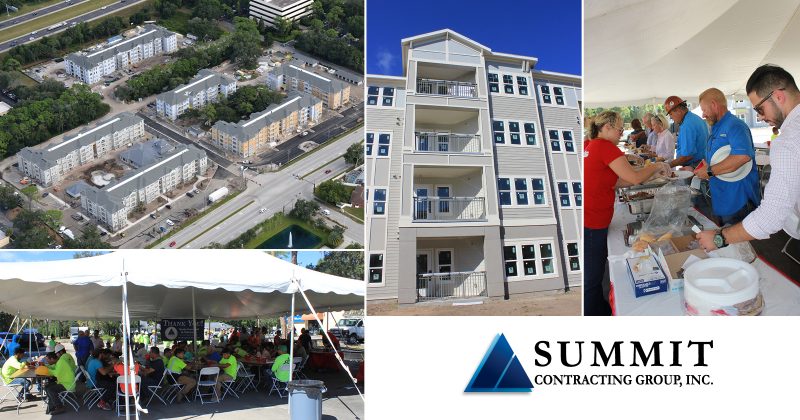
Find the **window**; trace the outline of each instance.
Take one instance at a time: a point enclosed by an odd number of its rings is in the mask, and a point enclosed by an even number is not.
[[[517,270],[517,257],[516,246],[504,246],[503,249],[505,264],[505,269],[506,277],[515,277],[518,275]]]
[[[526,145],[536,146],[535,123],[524,123],[524,129],[526,141]]]
[[[384,215],[386,210],[386,189],[374,189],[373,210],[373,215]]]
[[[509,75],[503,75],[504,91],[504,93],[509,94],[514,94],[513,81],[513,76]]]
[[[566,131],[562,131],[562,137],[564,141],[564,145],[566,153],[567,152],[573,153],[575,152],[573,140],[573,135],[572,131],[568,131],[564,130]]]
[[[497,74],[493,73],[488,73],[488,79],[490,92],[495,93],[499,93],[499,79]]]
[[[545,274],[552,274],[555,272],[554,268],[553,259],[552,244],[548,243],[540,244],[539,247],[541,259],[542,273]]]
[[[558,182],[557,185],[559,193],[560,201],[562,207],[570,207],[569,183],[565,182]]]
[[[558,130],[548,130],[548,133],[550,141],[551,146],[551,150],[555,152],[561,152],[561,145],[559,137],[559,133]]]
[[[372,154],[372,148],[374,140],[374,133],[366,133],[366,145],[365,152],[368,157]]]
[[[512,205],[511,198],[511,189],[510,178],[498,178],[498,188],[500,201],[500,205]]]
[[[578,207],[582,207],[582,186],[581,182],[572,182],[573,193],[575,205]]]
[[[394,93],[394,88],[388,87],[384,87],[383,90],[383,98],[382,105],[385,106],[391,106],[393,105]]]
[[[531,183],[532,191],[535,205],[546,205],[545,193],[544,182],[542,178],[532,178]]]
[[[550,104],[552,103],[549,86],[540,86],[540,89],[543,103]]]
[[[448,273],[452,272],[452,250],[437,250],[437,267],[438,273]]]
[[[536,271],[536,254],[534,245],[521,245],[522,253],[523,271],[524,275],[529,276],[535,276],[537,272]]]
[[[519,123],[510,121],[508,123],[510,135],[510,144],[517,145],[521,145],[520,134],[520,130]]]
[[[582,187],[581,182],[577,181],[572,182],[566,181],[559,181],[557,185],[559,195],[560,207],[582,207]]]
[[[528,205],[528,201],[527,180],[526,178],[515,178],[514,183],[515,188],[516,204],[519,205]]]
[[[505,127],[503,121],[493,121],[493,126],[494,140],[496,144],[505,144]]]
[[[379,134],[378,149],[377,156],[388,156],[389,152],[390,134]]]
[[[518,91],[520,95],[528,95],[527,78],[523,76],[517,76],[517,83]]]
[[[368,282],[371,284],[379,283],[383,283],[383,254],[371,254],[369,262],[369,277]]]
[[[380,88],[376,86],[369,86],[368,89],[368,93],[367,104],[370,105],[377,105],[378,101],[378,97],[380,90]]]
[[[563,91],[561,87],[554,87],[553,92],[555,97],[556,103],[556,104],[560,105],[564,105],[564,102]]]
[[[567,242],[567,251],[569,262],[569,267],[570,271],[580,271],[580,261],[578,243],[576,242]]]

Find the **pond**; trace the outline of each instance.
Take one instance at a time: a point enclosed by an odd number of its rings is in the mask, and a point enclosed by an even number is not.
[[[296,224],[292,224],[286,228],[269,238],[257,246],[258,249],[285,249],[289,248],[289,237],[291,232],[292,244],[292,249],[313,249],[322,246],[322,238]]]

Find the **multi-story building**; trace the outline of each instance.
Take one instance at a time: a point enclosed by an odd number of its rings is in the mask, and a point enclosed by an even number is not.
[[[267,79],[267,83],[269,87],[275,90],[298,91],[307,93],[322,100],[324,106],[330,109],[337,109],[349,103],[350,101],[350,85],[341,80],[328,78],[304,68],[303,64],[295,61],[283,65],[277,68],[272,72],[268,73]]]
[[[180,145],[174,148],[168,149],[167,153],[160,155],[156,161],[140,168],[125,177],[111,183],[103,188],[89,187],[83,188],[80,195],[82,209],[114,232],[128,225],[128,216],[140,203],[145,204],[152,202],[159,196],[173,190],[181,185],[194,179],[196,175],[205,173],[208,166],[208,160],[205,152],[190,145]]]
[[[64,60],[66,73],[88,84],[98,83],[103,76],[111,74],[118,70],[125,69],[138,62],[151,57],[176,51],[178,47],[176,34],[162,27],[153,25],[145,25],[139,34],[118,42],[114,42],[105,46],[97,46],[86,52],[74,53],[68,55]]]
[[[158,115],[166,117],[174,121],[188,109],[204,107],[207,103],[217,102],[220,96],[226,97],[235,92],[237,87],[236,78],[207,69],[203,69],[188,83],[170,91],[157,95],[156,108]]]
[[[17,155],[19,170],[27,176],[44,186],[49,186],[60,182],[68,172],[79,166],[101,159],[111,151],[141,140],[145,137],[144,123],[142,119],[128,112],[123,112],[97,124],[92,128],[86,129],[75,135],[66,137],[63,141],[43,148],[25,147]]]
[[[397,299],[401,304],[433,299],[483,296],[494,297],[567,288],[569,284],[580,284],[580,248],[581,168],[580,77],[534,70],[537,58],[496,52],[453,31],[444,30],[403,39],[404,76],[367,75],[366,122],[367,235],[369,300]]]
[[[279,17],[291,21],[297,20],[312,13],[313,0],[251,0],[249,4],[249,14],[250,18],[256,19],[264,22],[269,25],[274,25],[275,19]]]
[[[292,92],[284,101],[279,104],[270,105],[266,110],[251,114],[249,118],[236,123],[221,121],[216,122],[211,130],[211,141],[218,147],[242,157],[250,157],[262,151],[269,145],[292,133],[313,125],[319,121],[322,111],[322,102],[313,96],[298,92]]]

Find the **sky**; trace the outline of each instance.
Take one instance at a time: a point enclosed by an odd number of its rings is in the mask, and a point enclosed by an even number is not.
[[[402,76],[402,61],[401,39],[447,28],[459,33],[497,52],[538,57],[536,69],[581,75],[582,35],[581,0],[564,0],[560,1],[528,0],[481,1],[469,0],[405,0],[401,1],[383,0],[367,0],[367,73]]]
[[[29,261],[44,261],[65,260],[72,259],[75,253],[72,251],[65,251],[47,250],[45,251],[4,251],[0,252],[0,262]],[[305,267],[309,264],[317,264],[323,256],[323,251],[298,251],[298,264]],[[288,261],[292,260],[290,254],[278,256],[280,258]],[[168,251],[152,251],[155,252],[170,252]]]

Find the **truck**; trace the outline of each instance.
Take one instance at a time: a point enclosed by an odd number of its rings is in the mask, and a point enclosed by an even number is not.
[[[75,240],[75,236],[73,232],[69,229],[66,229],[61,232],[65,237],[66,237],[72,240]]]
[[[349,344],[356,344],[364,341],[364,322],[362,317],[346,317],[337,321],[337,326],[330,329],[330,332],[338,338],[343,339]]]
[[[226,196],[229,192],[229,191],[227,187],[222,187],[209,194],[208,199],[209,204],[213,203],[217,201]]]

